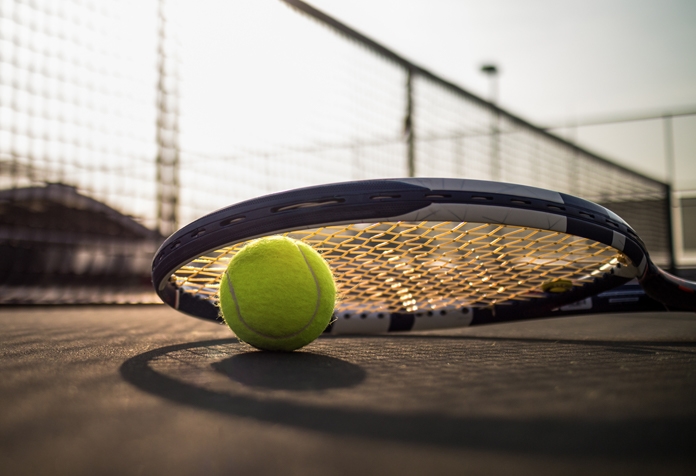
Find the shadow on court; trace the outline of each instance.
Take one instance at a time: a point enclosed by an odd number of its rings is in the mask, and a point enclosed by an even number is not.
[[[164,374],[153,367],[153,362],[178,352],[197,353],[216,346],[234,344],[237,339],[220,339],[166,346],[130,358],[121,365],[120,372],[125,380],[143,391],[180,404],[232,416],[341,436],[443,447],[512,452],[553,456],[632,458],[655,461],[666,460],[696,460],[692,447],[696,439],[696,418],[690,410],[685,417],[586,418],[552,417],[518,419],[491,416],[471,417],[448,415],[446,407],[439,411],[380,411],[375,409],[348,407],[328,402],[324,405],[294,399],[262,398],[242,392],[227,392],[211,389]],[[341,387],[357,394],[368,373],[360,366],[337,358],[306,352],[287,354],[248,352],[225,357],[208,365],[219,375],[225,376],[241,386],[294,392],[317,391]],[[665,347],[680,347],[671,351],[696,353],[696,343],[672,342],[643,342],[579,341],[565,340],[564,343],[603,347],[611,352],[640,355],[664,351]],[[487,340],[481,337],[389,336],[388,339],[466,339]],[[503,339],[534,343],[541,339],[489,338],[494,341]],[[542,341],[560,342],[554,339]]]
[[[334,388],[344,388],[356,386],[365,379],[366,373],[361,367],[343,360],[327,356],[305,352],[280,353],[259,351],[242,353],[212,364],[213,369],[237,382],[247,386],[279,390],[304,391],[324,390]]]

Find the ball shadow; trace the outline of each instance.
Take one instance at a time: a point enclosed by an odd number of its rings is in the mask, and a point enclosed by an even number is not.
[[[362,368],[354,364],[335,358],[308,352],[302,352],[282,353],[255,351],[235,355],[222,361],[211,364],[214,370],[241,384],[253,387],[277,390],[308,391],[351,387],[359,384],[365,379],[366,373]]]

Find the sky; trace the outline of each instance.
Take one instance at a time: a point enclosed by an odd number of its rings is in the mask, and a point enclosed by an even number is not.
[[[597,153],[661,180],[667,179],[663,123],[662,119],[600,126],[573,126],[595,120],[696,111],[696,0],[486,0],[355,0],[339,2],[335,0],[306,0],[310,4],[390,48],[415,63],[483,97],[489,97],[489,81],[480,71],[481,64],[494,63],[499,68],[498,102],[502,107],[540,126],[560,126],[554,131]],[[675,189],[696,192],[696,114],[673,119],[672,125],[676,160]]]

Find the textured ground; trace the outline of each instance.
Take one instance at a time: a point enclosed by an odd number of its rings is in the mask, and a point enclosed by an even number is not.
[[[365,337],[326,337],[293,354],[262,353],[237,342],[226,328],[187,317],[161,306],[104,306],[98,307],[0,308],[0,473],[9,475],[112,474],[230,474],[345,475],[368,474],[696,474],[696,314],[604,315],[507,324],[443,332]]]

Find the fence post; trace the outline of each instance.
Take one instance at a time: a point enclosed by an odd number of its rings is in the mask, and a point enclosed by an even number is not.
[[[157,182],[157,229],[163,236],[167,236],[174,232],[178,227],[179,187],[179,165],[180,159],[179,136],[179,84],[177,47],[175,35],[176,27],[174,20],[172,0],[158,0],[158,62],[157,137],[156,178]]]
[[[407,161],[408,177],[415,177],[416,172],[415,161],[415,135],[413,117],[413,86],[412,84],[413,72],[411,68],[407,69],[406,94],[406,114],[404,122],[404,132],[406,136],[407,144]]]
[[[666,199],[666,216],[668,223],[668,235],[669,271],[673,273],[676,271],[676,267],[674,247],[674,232],[672,214],[673,210],[672,203],[672,189],[676,176],[674,150],[674,138],[672,124],[672,114],[664,114],[663,119],[664,145],[666,169],[667,176],[666,181],[667,194]]]

